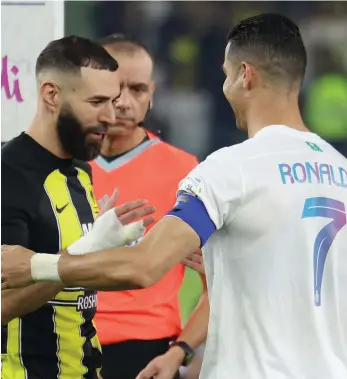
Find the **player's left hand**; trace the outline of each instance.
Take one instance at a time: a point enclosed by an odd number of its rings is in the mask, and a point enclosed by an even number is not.
[[[184,359],[184,353],[182,349],[178,347],[172,347],[168,352],[164,354],[153,359],[138,375],[135,379],[152,379],[152,377],[156,379],[173,379],[175,375],[179,369]]]
[[[11,245],[1,245],[1,290],[12,288],[18,288],[27,286],[34,283],[32,279],[31,272],[31,257],[36,253],[21,246]]]
[[[124,225],[131,223],[136,220],[143,218],[143,223],[144,227],[146,227],[154,222],[154,217],[150,216],[155,212],[155,207],[146,205],[148,201],[144,199],[137,200],[128,202],[116,207],[117,202],[119,197],[119,192],[116,187],[111,197],[107,200],[101,209],[98,216],[99,217],[111,209],[114,208],[117,216],[120,222]]]
[[[205,275],[205,270],[203,261],[202,252],[200,248],[199,250],[187,258],[182,261],[182,262],[185,266],[189,267],[194,270],[200,273],[201,274]]]

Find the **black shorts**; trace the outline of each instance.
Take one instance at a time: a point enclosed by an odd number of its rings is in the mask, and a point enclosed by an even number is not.
[[[104,379],[135,379],[141,370],[145,368],[150,361],[156,357],[165,353],[169,347],[169,342],[174,338],[164,338],[166,339],[152,340],[131,340],[115,344],[107,345],[102,345],[102,367],[101,374]],[[180,379],[178,372],[174,379]]]

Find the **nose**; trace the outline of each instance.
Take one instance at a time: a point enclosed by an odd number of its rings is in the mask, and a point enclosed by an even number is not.
[[[123,89],[120,96],[117,101],[116,104],[116,106],[117,110],[124,111],[125,111],[131,108],[131,102],[130,95],[127,89]]]
[[[101,110],[99,116],[99,122],[103,124],[111,125],[115,125],[116,123],[116,110],[113,104],[111,103],[107,103]]]

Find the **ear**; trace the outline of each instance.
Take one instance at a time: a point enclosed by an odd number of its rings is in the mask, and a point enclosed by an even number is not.
[[[150,85],[150,92],[151,98],[149,104],[149,109],[152,109],[153,105],[153,97],[156,87],[155,83],[152,81]]]
[[[61,100],[61,91],[59,87],[56,82],[52,81],[47,81],[40,84],[40,96],[42,100],[47,107],[50,112],[55,113],[60,108]]]
[[[153,97],[154,91],[155,93],[156,87],[155,82],[152,81],[150,84],[150,92]]]
[[[253,66],[246,62],[242,62],[241,66],[242,68],[243,75],[242,76],[242,85],[244,89],[248,90],[252,89],[251,88],[252,79],[254,78],[255,71]]]

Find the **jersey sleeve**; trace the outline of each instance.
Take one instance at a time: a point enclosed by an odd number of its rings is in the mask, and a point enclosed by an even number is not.
[[[30,200],[32,201],[28,195],[28,186],[25,181],[23,176],[16,170],[11,168],[5,164],[2,164],[1,208],[1,244],[14,245],[20,245],[25,247],[29,247],[29,230],[30,208],[31,207]]]
[[[240,204],[242,195],[242,177],[240,167],[237,163],[232,161],[226,154],[226,149],[223,149],[211,155],[194,169],[191,172],[180,184],[179,191],[183,191],[194,195],[202,201],[210,218],[218,230],[227,222],[232,220]]]
[[[232,161],[223,150],[213,154],[191,171],[186,178],[181,181],[175,206],[169,215],[180,218],[191,226],[197,233],[200,237],[202,246],[216,229],[220,229],[226,224],[232,221],[241,202],[243,185],[240,166],[236,163]]]

